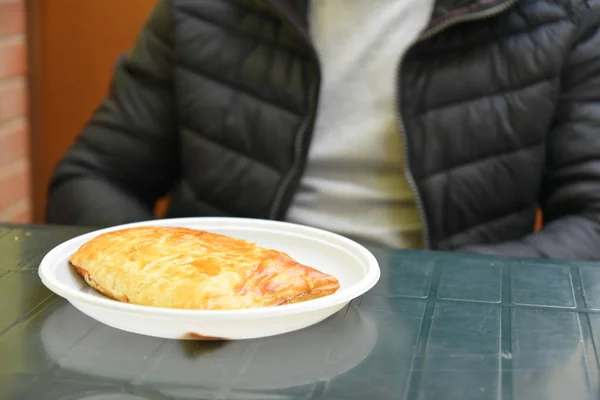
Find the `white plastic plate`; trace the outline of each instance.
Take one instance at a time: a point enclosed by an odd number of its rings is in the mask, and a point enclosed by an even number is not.
[[[298,330],[320,322],[338,311],[355,298],[361,296],[376,284],[380,276],[380,269],[374,256],[367,249],[355,242],[339,235],[319,229],[284,222],[241,218],[215,218],[209,217],[154,220],[117,226],[81,235],[61,244],[50,251],[41,262],[39,274],[43,284],[56,294],[66,299],[75,307],[85,314],[109,326],[126,331],[155,337],[183,339],[216,338],[234,340],[272,336]],[[105,297],[94,290],[69,266],[68,259],[81,245],[102,233],[137,226],[173,226],[204,230],[249,241],[265,247],[285,252],[297,261],[334,276],[340,281],[340,289],[332,295],[299,303],[279,306],[238,310],[187,310],[152,307],[119,302]]]

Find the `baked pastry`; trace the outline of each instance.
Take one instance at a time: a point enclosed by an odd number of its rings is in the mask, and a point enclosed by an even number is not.
[[[322,297],[336,292],[339,288],[339,282],[335,277],[299,263],[280,251],[263,248],[252,243],[226,236],[193,229],[173,227],[134,227],[102,234],[82,245],[70,258],[70,263],[92,288],[111,299],[134,304],[168,308],[218,310],[263,307],[294,303]]]

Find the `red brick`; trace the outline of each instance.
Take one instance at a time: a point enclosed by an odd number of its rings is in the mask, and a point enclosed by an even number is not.
[[[0,78],[4,78],[20,76],[24,75],[26,72],[26,48],[24,36],[20,35],[0,39]]]
[[[27,205],[19,209],[14,211],[14,214],[10,215],[10,214],[6,217],[9,221],[13,223],[26,224],[31,223],[32,218],[31,211],[30,207]]]
[[[0,167],[7,165],[18,160],[27,159],[29,155],[29,143],[28,128],[25,119],[18,119],[3,125],[0,124]]]
[[[23,199],[10,205],[0,212],[0,222],[25,223],[31,222],[31,205],[29,199]]]
[[[29,199],[30,195],[30,189],[29,168],[27,160],[21,160],[7,166],[0,168],[0,212],[14,203],[24,199]]]
[[[25,32],[25,19],[24,0],[12,0],[4,1],[0,0],[0,36],[12,35]]]
[[[25,116],[27,112],[27,91],[24,79],[18,78],[2,82],[0,80],[0,123],[16,118]]]
[[[25,75],[27,71],[27,59],[25,33],[26,29],[26,17],[24,0],[0,0],[0,221],[27,222],[31,221],[29,158],[29,138],[27,121],[26,117],[28,96]]]

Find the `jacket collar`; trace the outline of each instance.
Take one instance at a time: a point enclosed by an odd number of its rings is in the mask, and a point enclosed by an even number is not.
[[[471,14],[483,12],[505,5],[509,5],[515,2],[514,0],[437,0],[435,4],[433,12],[427,30],[430,30],[452,19]]]
[[[430,30],[454,18],[474,13],[482,12],[489,9],[514,2],[512,0],[437,0],[435,4],[431,20],[426,30]],[[287,18],[298,31],[307,38],[308,36],[308,5],[311,0],[264,0],[272,7]]]

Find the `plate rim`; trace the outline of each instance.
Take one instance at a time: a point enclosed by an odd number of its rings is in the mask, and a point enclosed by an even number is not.
[[[367,292],[380,280],[381,272],[377,259],[366,247],[355,241],[333,232],[318,228],[284,221],[239,217],[183,217],[140,221],[98,229],[74,237],[52,248],[43,258],[38,269],[38,274],[42,282],[48,289],[72,303],[77,302],[113,311],[160,317],[199,318],[246,318],[286,316],[320,310],[349,302]],[[298,303],[246,309],[222,310],[182,309],[140,305],[121,302],[104,297],[98,297],[72,288],[60,282],[47,271],[55,264],[55,260],[64,248],[80,240],[87,240],[107,232],[141,226],[172,226],[181,224],[182,228],[195,221],[206,224],[212,223],[241,224],[240,228],[246,227],[287,228],[293,227],[294,231],[303,233],[307,236],[316,235],[331,239],[334,243],[328,243],[355,256],[360,255],[366,262],[366,274],[360,281],[343,290],[327,296]]]

